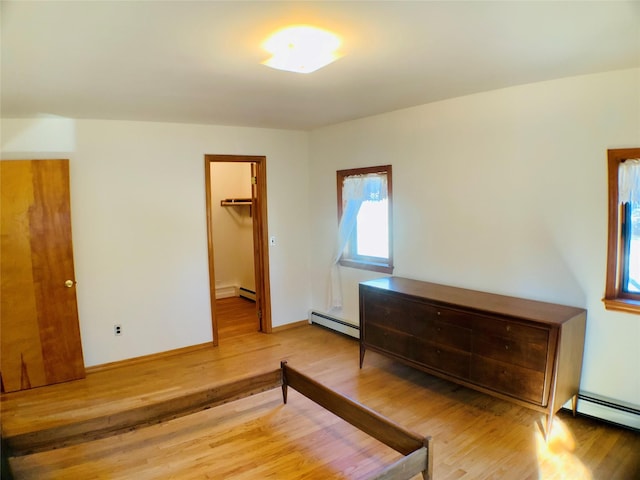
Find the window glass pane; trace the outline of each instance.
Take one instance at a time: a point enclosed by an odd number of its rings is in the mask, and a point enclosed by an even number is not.
[[[379,201],[367,201],[363,202],[357,216],[357,255],[384,258],[389,258],[388,213],[388,204],[387,199]]]
[[[340,265],[372,271],[388,273],[393,272],[392,213],[392,165],[385,165],[341,170],[337,170],[337,190],[339,219],[338,242],[342,252],[338,259]]]
[[[623,288],[626,292],[635,293],[640,293],[640,203],[631,204],[631,212],[630,245],[628,261],[628,270],[629,274],[627,284]]]

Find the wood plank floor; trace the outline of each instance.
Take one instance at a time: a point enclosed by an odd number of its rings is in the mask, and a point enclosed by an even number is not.
[[[543,442],[539,429],[541,414],[435,378],[368,351],[362,371],[358,366],[358,342],[316,326],[309,325],[268,335],[255,333],[238,336],[218,346],[90,373],[86,379],[1,396],[3,434],[9,436],[147,405],[154,401],[175,398],[198,389],[276,368],[282,359],[325,384],[361,402],[411,430],[434,438],[434,479],[611,479],[630,480],[640,478],[640,434],[561,411],[549,442]],[[287,404],[283,406],[279,391],[274,390],[157,425],[82,444],[10,459],[16,479],[299,479],[363,478],[397,458],[396,454],[293,391]]]
[[[223,342],[229,339],[242,335],[259,331],[260,327],[257,315],[255,302],[239,297],[230,297],[216,300],[216,313],[218,324],[218,331],[219,341]]]

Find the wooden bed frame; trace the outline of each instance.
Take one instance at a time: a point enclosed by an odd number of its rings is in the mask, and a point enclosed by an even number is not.
[[[149,405],[109,415],[27,433],[2,438],[2,450],[3,464],[7,457],[20,456],[60,448],[117,434],[166,421],[276,388],[281,387],[284,403],[287,404],[287,394],[290,387],[357,428],[403,455],[401,459],[375,473],[369,480],[407,480],[421,473],[424,480],[432,480],[433,458],[432,437],[422,437],[409,431],[367,407],[327,387],[289,366],[283,360],[279,369],[202,390],[174,399],[165,400]]]

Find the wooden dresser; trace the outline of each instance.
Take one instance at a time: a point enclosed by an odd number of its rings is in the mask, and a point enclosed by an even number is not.
[[[360,368],[367,348],[437,376],[547,414],[546,432],[550,431],[554,415],[570,398],[575,412],[581,373],[587,310],[578,308],[475,291],[397,277],[389,277],[360,283],[359,289],[360,309]]]

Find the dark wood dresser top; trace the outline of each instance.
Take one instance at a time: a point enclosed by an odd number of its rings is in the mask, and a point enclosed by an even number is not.
[[[559,325],[587,311],[581,308],[513,297],[477,291],[399,277],[386,277],[359,283],[361,285],[421,299],[425,299],[445,305],[463,307],[481,312],[501,315],[553,325]]]

